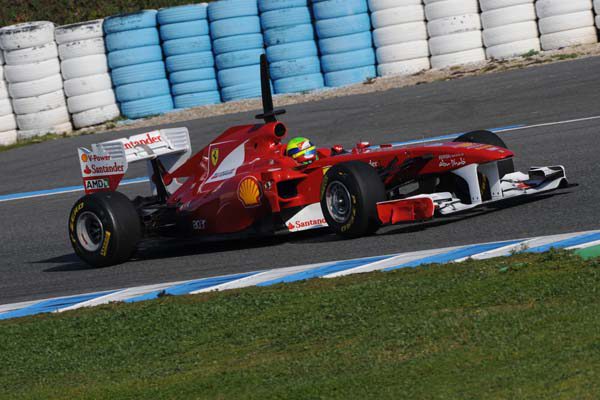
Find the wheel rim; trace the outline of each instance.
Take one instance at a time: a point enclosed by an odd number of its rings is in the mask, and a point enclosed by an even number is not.
[[[342,183],[338,181],[334,181],[327,186],[326,193],[326,201],[328,212],[335,222],[340,223],[344,223],[348,221],[351,211],[351,196],[346,186]]]
[[[104,235],[104,228],[100,220],[97,215],[91,212],[84,212],[79,217],[77,221],[76,228],[77,239],[82,247],[89,252],[95,252],[101,247]]]

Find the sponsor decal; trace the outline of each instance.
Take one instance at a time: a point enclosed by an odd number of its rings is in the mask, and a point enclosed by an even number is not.
[[[219,159],[219,148],[215,148],[211,150],[211,154],[210,156],[212,165],[213,165],[214,168],[218,163]]]
[[[370,160],[369,161],[369,165],[374,168],[378,168],[380,167],[380,163],[378,161]]]
[[[103,244],[101,250],[100,254],[102,257],[106,257],[110,240],[111,234],[111,232],[109,231],[105,231],[105,236]]]
[[[155,135],[150,134],[152,133],[147,133],[146,136],[141,138],[137,140],[134,140],[127,142],[124,143],[124,148],[127,150],[133,149],[135,147],[139,145],[150,145],[162,141],[162,137],[161,137],[160,133],[155,133]]]
[[[463,166],[467,164],[466,160],[463,158],[456,158],[458,159],[453,159],[441,160],[439,164],[439,167],[446,168],[446,167],[450,167],[455,168]]]
[[[120,173],[124,173],[124,165],[114,162],[112,165],[98,165],[92,164],[90,165],[86,165],[83,171],[86,175],[109,174]]]
[[[261,203],[261,192],[260,188],[259,183],[255,177],[248,177],[243,179],[240,183],[238,187],[238,197],[242,203],[246,208],[258,207]]]
[[[87,155],[88,154],[83,153],[81,156],[81,161],[85,163],[87,163],[89,159]]]
[[[84,206],[84,202],[81,202],[74,207],[71,213],[69,220],[69,227],[70,231],[74,232],[74,226],[76,219],[78,213],[82,210]]]
[[[110,183],[108,178],[103,178],[99,179],[96,179],[86,180],[85,185],[85,190],[96,190],[109,189],[110,187]]]
[[[193,230],[205,230],[206,228],[206,220],[201,219],[199,220],[193,220],[192,222],[192,226]]]
[[[320,226],[324,226],[328,224],[324,218],[319,219],[299,220],[292,222],[288,223],[287,227],[291,231],[310,229],[310,228]]]

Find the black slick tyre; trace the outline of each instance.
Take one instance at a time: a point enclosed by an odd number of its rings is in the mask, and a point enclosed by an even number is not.
[[[84,196],[76,202],[71,211],[68,222],[69,236],[74,251],[82,260],[94,267],[104,267],[123,263],[131,257],[142,235],[141,222],[133,203],[123,194],[118,192],[103,192]]]
[[[463,142],[485,144],[508,149],[508,148],[504,141],[496,134],[490,131],[484,130],[480,130],[478,131],[468,132],[455,139],[454,142]],[[513,159],[506,160],[498,161],[498,169],[500,178],[504,177],[507,174],[515,172],[515,169]]]
[[[385,187],[376,170],[364,162],[353,161],[336,165],[329,169],[323,179],[321,190],[321,207],[325,218],[330,228],[336,233],[347,238],[354,238],[374,234],[381,225],[378,216],[376,204],[386,200]]]

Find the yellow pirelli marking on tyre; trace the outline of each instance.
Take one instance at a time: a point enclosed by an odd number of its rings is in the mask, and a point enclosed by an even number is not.
[[[100,254],[101,256],[106,257],[110,240],[111,234],[111,232],[110,231],[106,231],[104,240]]]
[[[70,217],[69,222],[69,227],[71,231],[74,231],[75,220],[76,220],[77,215],[81,210],[84,206],[84,203],[82,202],[76,206],[73,210]]]

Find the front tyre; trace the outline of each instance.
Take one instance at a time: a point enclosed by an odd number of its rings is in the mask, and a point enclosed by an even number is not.
[[[321,206],[323,214],[330,228],[336,233],[347,238],[354,238],[373,234],[381,226],[376,207],[377,203],[386,200],[385,187],[376,170],[366,163],[355,161],[335,165],[324,175],[321,191]]]
[[[76,202],[71,211],[68,223],[70,241],[76,254],[84,261],[94,267],[105,267],[125,262],[131,257],[141,237],[141,221],[135,208],[129,199],[120,192],[103,192],[84,196]]]

